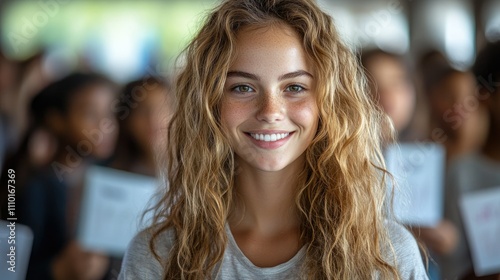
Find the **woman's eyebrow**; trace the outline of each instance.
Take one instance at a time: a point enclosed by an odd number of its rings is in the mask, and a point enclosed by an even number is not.
[[[296,71],[281,75],[278,79],[279,81],[287,79],[294,78],[301,76],[307,76],[311,78],[314,78],[313,75],[308,72],[304,70],[300,70]]]
[[[260,79],[257,75],[242,71],[230,71],[227,73],[227,77],[241,77],[250,79],[258,81],[260,81]],[[278,79],[280,81],[301,76],[308,76],[313,79],[313,75],[306,71],[302,70],[292,72],[281,75]]]
[[[260,81],[260,78],[256,75],[249,73],[241,71],[230,71],[227,73],[227,77],[241,77],[251,79],[253,80]]]

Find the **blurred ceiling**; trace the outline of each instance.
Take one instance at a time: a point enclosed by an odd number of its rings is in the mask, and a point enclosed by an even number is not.
[[[41,49],[50,51],[51,57],[68,62],[84,58],[88,63],[106,72],[118,79],[138,75],[151,66],[153,61],[156,67],[164,62],[165,67],[170,67],[191,36],[195,33],[208,9],[214,6],[218,1],[212,0],[127,1],[51,0],[25,1],[0,0],[0,40],[2,52],[15,59],[27,58]],[[394,53],[419,55],[430,49],[436,49],[444,53],[457,68],[467,68],[473,63],[476,52],[487,42],[500,39],[500,0],[317,0],[320,5],[332,15],[341,34],[352,48],[380,48]]]

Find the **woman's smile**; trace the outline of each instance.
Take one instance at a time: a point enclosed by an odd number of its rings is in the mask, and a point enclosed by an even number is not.
[[[248,136],[256,146],[263,149],[276,149],[281,147],[285,145],[292,136],[294,132],[274,131],[260,131],[256,132],[247,132],[244,134]]]

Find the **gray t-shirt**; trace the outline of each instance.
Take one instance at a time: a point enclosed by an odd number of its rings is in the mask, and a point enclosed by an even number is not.
[[[235,241],[228,226],[226,226],[226,232],[228,235],[228,244],[218,271],[214,272],[213,279],[257,279],[261,280],[272,279],[299,279],[300,275],[300,269],[305,257],[305,247],[299,250],[297,254],[288,261],[279,265],[272,267],[263,268],[255,266],[240,250]],[[149,249],[149,243],[150,237],[147,232],[143,231],[136,236],[131,242],[123,261],[122,268],[119,278],[120,280],[137,279],[163,279],[163,266],[153,256]],[[403,280],[422,280],[428,279],[426,274],[418,247],[412,235],[402,226],[394,222],[385,222],[395,250],[397,262],[396,266]],[[174,237],[172,231],[165,231],[159,238],[157,242],[157,248],[166,248],[158,252],[161,258],[165,259],[174,241]],[[393,256],[388,256],[387,260],[393,259]]]

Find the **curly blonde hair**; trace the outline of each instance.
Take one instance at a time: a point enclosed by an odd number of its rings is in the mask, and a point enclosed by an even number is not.
[[[296,205],[299,210],[301,222],[301,237],[306,245],[306,258],[302,269],[303,279],[372,279],[376,273],[386,279],[400,279],[393,260],[387,260],[387,248],[393,248],[383,224],[387,215],[384,201],[386,192],[385,178],[387,174],[381,153],[381,123],[387,119],[372,101],[368,93],[365,78],[356,57],[341,41],[330,16],[323,12],[313,0],[226,0],[213,10],[204,24],[184,52],[185,64],[176,81],[176,93],[177,109],[169,125],[166,169],[168,187],[156,208],[153,235],[149,245],[157,260],[161,261],[157,251],[164,249],[155,247],[159,234],[171,229],[175,236],[175,241],[164,264],[164,279],[208,279],[223,257],[227,242],[225,227],[234,202],[234,178],[236,170],[234,153],[221,125],[220,106],[227,73],[235,55],[236,35],[241,28],[247,26],[263,26],[275,23],[285,24],[294,29],[303,42],[304,49],[315,68],[317,100],[320,118],[317,133],[306,153],[306,162],[296,197]]]

